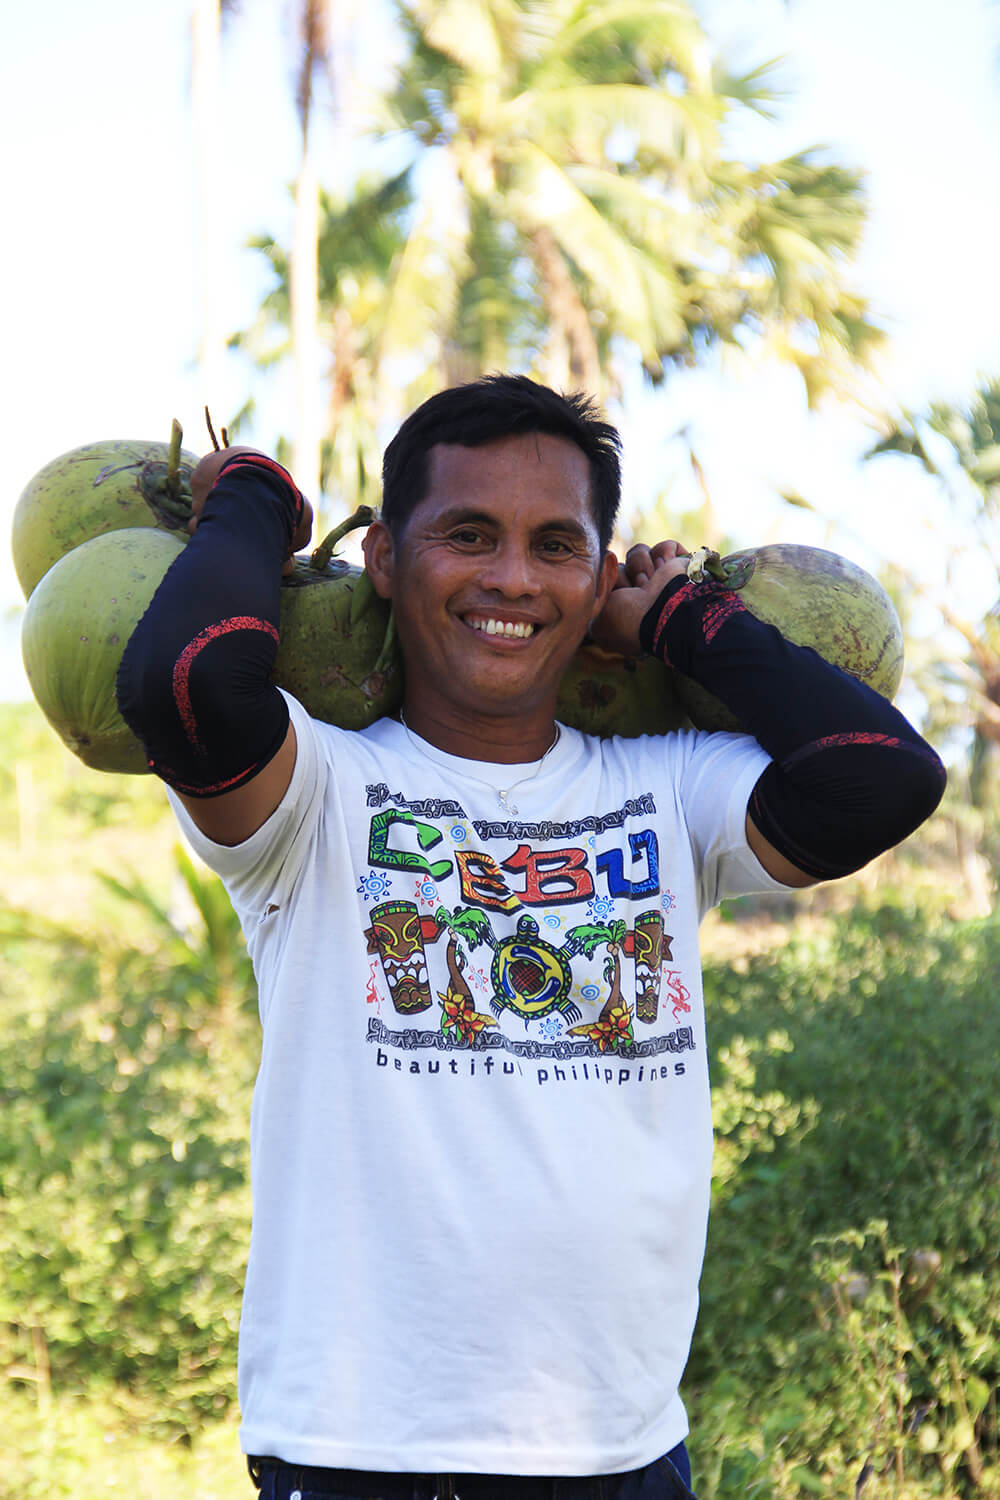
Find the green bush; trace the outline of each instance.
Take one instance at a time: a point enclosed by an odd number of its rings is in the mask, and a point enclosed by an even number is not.
[[[706,965],[717,1143],[713,1212],[700,1319],[686,1385],[697,1487],[703,1500],[823,1497],[998,1497],[997,1390],[1000,1367],[1000,1129],[996,977],[1000,970],[1000,919],[957,925],[899,901],[856,911],[761,958]],[[254,990],[240,934],[220,884],[177,855],[188,907],[180,916],[139,881],[102,881],[106,919],[87,930],[24,913],[0,915],[0,1367],[8,1372],[3,1428],[24,1432],[38,1414],[39,1448],[6,1468],[18,1494],[59,1493],[72,1454],[114,1448],[116,1473],[130,1474],[130,1440],[211,1443],[234,1398],[236,1327],[249,1227],[247,1140],[250,1095],[259,1049]],[[236,1483],[244,1484],[227,1420]],[[81,1439],[92,1412],[94,1442]]]
[[[4,997],[0,1049],[0,1326],[0,1355],[17,1380],[50,1381],[60,1389],[135,1387],[156,1393],[163,1426],[175,1432],[226,1409],[234,1397],[235,1340],[249,1220],[247,1117],[257,1050],[253,987],[239,929],[217,880],[199,876],[184,855],[179,855],[192,905],[183,932],[141,884],[115,887],[119,920],[99,939],[26,915],[3,915],[0,984]]]
[[[708,965],[706,976],[718,1140],[714,1202],[700,1320],[687,1378],[703,1496],[839,1494],[998,1495],[996,1387],[1000,1376],[1000,1113],[998,1106],[1000,919],[954,926],[897,903],[853,912],[810,941],[798,940],[764,958],[733,965]]]

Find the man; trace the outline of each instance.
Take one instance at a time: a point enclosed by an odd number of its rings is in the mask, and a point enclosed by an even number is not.
[[[144,740],[194,846],[224,878],[244,927],[259,983],[264,1044],[251,1121],[254,1222],[240,1340],[241,1436],[255,1479],[271,1500],[311,1495],[645,1498],[690,1494],[680,1382],[694,1325],[709,1198],[711,1122],[697,939],[700,915],[725,895],[803,886],[851,871],[910,833],[936,806],[944,783],[939,759],[888,702],[751,617],[732,593],[687,581],[684,549],[673,541],[632,549],[622,567],[607,549],[619,497],[618,436],[582,397],[564,398],[521,377],[494,377],[435,396],[405,422],[385,454],[383,509],[364,542],[369,576],[395,610],[405,674],[403,712],[357,735],[319,724],[270,685],[282,564],[307,531],[308,510],[285,471],[249,449],[210,455],[195,473],[198,526],[128,646],[118,684],[123,713]],[[684,734],[602,742],[555,723],[559,680],[588,629],[608,647],[656,652],[726,701],[752,735]]]

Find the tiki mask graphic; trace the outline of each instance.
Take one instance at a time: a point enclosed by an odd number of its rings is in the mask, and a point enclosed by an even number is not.
[[[369,952],[378,952],[386,981],[395,1010],[402,1014],[413,1014],[428,1009],[432,1002],[425,955],[423,926],[416,905],[410,901],[398,900],[384,903],[372,910],[372,926],[366,932]]]
[[[657,1016],[660,987],[661,966],[663,953],[663,928],[662,915],[657,911],[651,910],[642,913],[636,918],[632,944],[635,972],[636,1014],[639,1020],[648,1023],[654,1022]]]

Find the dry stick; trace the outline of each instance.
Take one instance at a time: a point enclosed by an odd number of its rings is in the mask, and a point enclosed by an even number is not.
[[[896,1420],[897,1438],[895,1448],[895,1465],[897,1489],[902,1491],[905,1471],[904,1451],[905,1429],[905,1396],[904,1389],[906,1378],[905,1355],[900,1359],[898,1350],[908,1342],[912,1345],[908,1324],[903,1311],[900,1294],[902,1276],[898,1254],[890,1266],[890,1283],[892,1290],[893,1317],[896,1331],[897,1361],[900,1367],[895,1373],[896,1395]]]
[[[208,406],[206,405],[204,409],[204,413],[207,427],[214,451],[220,451],[220,445],[213,427]]]
[[[171,435],[167,460],[166,487],[169,493],[175,498],[179,497],[180,491],[180,465],[183,430],[179,421],[175,417],[172,421]]]
[[[978,1487],[982,1481],[984,1467],[982,1455],[975,1433],[975,1424],[972,1420],[965,1397],[963,1376],[953,1349],[949,1353],[949,1365],[954,1386],[956,1403],[963,1421],[967,1424],[971,1434],[970,1442],[963,1452],[974,1484]]]
[[[380,652],[373,669],[373,674],[387,671],[395,655],[397,638],[394,611],[390,608],[385,634]]]

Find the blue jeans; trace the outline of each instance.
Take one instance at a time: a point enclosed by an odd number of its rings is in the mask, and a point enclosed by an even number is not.
[[[298,1465],[267,1457],[248,1459],[248,1468],[263,1500],[322,1500],[331,1496],[341,1500],[693,1500],[689,1459],[683,1442],[666,1455],[641,1469],[616,1474],[581,1477],[561,1477],[473,1474],[413,1474],[325,1469]]]

